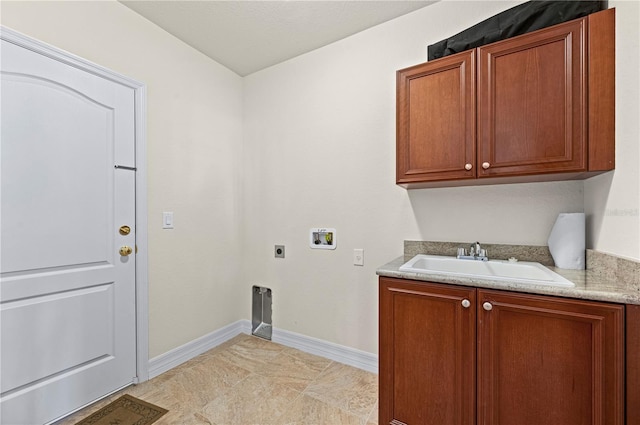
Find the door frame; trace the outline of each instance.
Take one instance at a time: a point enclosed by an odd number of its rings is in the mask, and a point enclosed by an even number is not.
[[[135,191],[136,195],[135,204],[135,221],[137,254],[136,259],[135,294],[136,338],[136,376],[134,384],[149,380],[148,309],[148,263],[147,218],[147,176],[146,139],[146,84],[120,74],[65,51],[10,29],[4,26],[0,26],[0,38],[6,41],[66,64],[130,88],[134,90],[135,154]]]

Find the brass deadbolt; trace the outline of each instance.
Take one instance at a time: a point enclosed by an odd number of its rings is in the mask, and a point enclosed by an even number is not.
[[[130,226],[124,225],[119,228],[119,232],[121,235],[125,235],[125,236],[129,234],[131,230]]]
[[[132,254],[133,250],[130,246],[122,246],[119,251],[120,255],[123,256],[127,256],[131,254]]]

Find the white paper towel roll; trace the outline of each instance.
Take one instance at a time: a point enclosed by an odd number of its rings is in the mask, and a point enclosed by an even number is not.
[[[560,213],[552,229],[548,239],[548,246],[555,263],[556,267],[567,269],[585,269],[585,213]]]

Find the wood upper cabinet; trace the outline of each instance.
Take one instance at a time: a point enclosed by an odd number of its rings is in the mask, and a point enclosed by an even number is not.
[[[418,65],[398,72],[397,85],[397,181],[403,183],[459,179],[472,179],[476,177],[474,167],[476,155],[476,141],[475,106],[476,102],[475,77],[475,51],[469,51],[445,57],[439,60]]]
[[[380,277],[379,346],[379,424],[436,425],[468,424],[489,425],[623,425],[625,412],[625,309],[623,305],[473,288]],[[637,356],[635,351],[627,369],[627,387],[640,379]],[[640,309],[629,308],[634,320],[628,324],[636,334],[640,324]],[[627,329],[627,338],[632,350],[639,347],[640,337],[631,335]],[[628,388],[626,402],[637,401],[639,390]],[[640,413],[634,406],[629,406],[627,413],[633,424]]]
[[[624,424],[624,306],[606,303],[561,299],[551,297],[509,293],[478,289],[478,425],[510,424],[527,425],[561,424],[566,425],[593,424]]]
[[[478,176],[516,175],[566,171],[582,172],[587,170],[586,117],[586,19],[580,19],[489,45],[478,49],[479,60],[478,145]]]
[[[489,182],[518,182],[585,178],[614,168],[615,144],[614,124],[615,118],[615,9],[609,9],[585,17],[401,70],[397,72],[397,183],[407,187],[420,187],[483,184]],[[486,180],[497,176],[502,180]]]
[[[380,324],[379,423],[401,425],[453,424],[468,425],[475,423],[475,289],[415,282],[388,278],[380,278]]]

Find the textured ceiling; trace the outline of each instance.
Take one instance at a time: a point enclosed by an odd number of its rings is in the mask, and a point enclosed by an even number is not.
[[[120,2],[206,55],[242,76],[249,74],[331,43],[381,23],[429,5],[435,1],[382,0],[378,1],[355,0],[347,1],[340,0],[322,1],[311,0],[301,1],[223,1],[201,0],[197,1],[181,0],[120,0]]]

